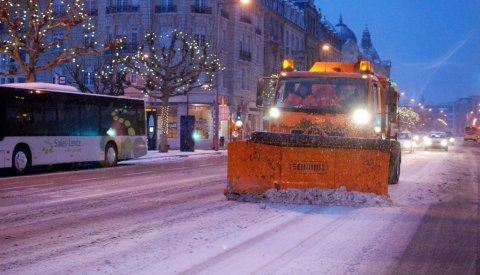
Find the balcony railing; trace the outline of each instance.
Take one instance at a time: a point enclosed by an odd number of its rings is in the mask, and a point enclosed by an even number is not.
[[[139,6],[125,5],[119,5],[117,6],[107,6],[106,9],[106,13],[109,14],[119,13],[132,12],[138,12],[139,10]]]
[[[123,43],[121,48],[123,52],[128,53],[133,53],[137,52],[138,48],[139,48],[139,44],[137,43]]]
[[[241,60],[250,61],[251,63],[252,58],[251,53],[250,51],[240,50],[240,52],[239,56]]]
[[[159,5],[155,6],[155,13],[168,13],[177,12],[177,6],[175,5]]]
[[[203,6],[193,5],[191,7],[191,12],[194,13],[208,14],[212,14],[212,7]]]
[[[91,9],[87,11],[88,16],[98,16],[98,9]]]
[[[240,21],[246,23],[251,24],[252,22],[252,21],[251,17],[243,15],[240,16]]]

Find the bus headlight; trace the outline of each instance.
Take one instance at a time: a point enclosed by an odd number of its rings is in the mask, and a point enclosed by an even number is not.
[[[271,108],[269,113],[272,118],[278,118],[280,115],[280,110],[278,108],[274,107]]]
[[[353,121],[357,124],[362,125],[367,124],[370,120],[370,115],[368,111],[363,109],[359,109],[359,110],[354,111],[353,116]]]

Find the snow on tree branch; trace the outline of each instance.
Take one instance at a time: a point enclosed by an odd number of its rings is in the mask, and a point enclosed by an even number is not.
[[[95,33],[93,25],[82,0],[65,0],[58,3],[53,0],[42,1],[38,0],[21,1],[17,0],[0,0],[0,22],[6,30],[0,34],[0,52],[13,59],[18,67],[13,67],[8,71],[1,74],[24,74],[28,82],[35,81],[37,72],[51,69],[59,64],[71,61],[78,57],[92,55],[115,47],[119,42],[110,42],[105,45],[98,45],[95,41]],[[83,39],[71,39],[74,34]]]

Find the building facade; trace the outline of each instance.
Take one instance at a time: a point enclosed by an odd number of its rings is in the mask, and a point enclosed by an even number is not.
[[[244,121],[240,138],[248,138],[252,132],[263,129],[263,111],[256,107],[257,80],[263,76],[270,76],[279,73],[284,58],[294,59],[297,70],[306,70],[317,60],[336,61],[345,60],[344,55],[348,46],[355,47],[360,52],[356,39],[352,40],[355,45],[345,40],[342,30],[323,19],[321,13],[316,7],[313,0],[252,0],[246,5],[234,0],[163,0],[141,1],[137,0],[107,1],[86,0],[87,12],[95,26],[96,38],[102,44],[121,36],[125,38],[123,54],[135,53],[147,33],[167,34],[174,29],[187,33],[201,45],[209,42],[211,51],[218,56],[225,70],[218,72],[213,88],[206,90],[198,88],[183,96],[171,98],[170,103],[168,122],[169,127],[168,142],[171,149],[179,148],[180,140],[180,126],[182,116],[195,116],[195,148],[211,148],[215,144],[216,116],[218,106],[218,128],[220,145],[225,146],[233,139],[231,126],[234,119],[239,116]],[[58,82],[59,77],[66,75],[62,68],[38,73],[37,81],[50,82]],[[160,103],[151,98],[145,98],[147,106],[151,111],[148,121],[150,129],[158,125],[159,118],[154,112]],[[0,82],[22,82],[26,79],[21,75],[0,77]],[[95,72],[95,66],[86,69],[85,84],[91,85]],[[0,70],[8,70],[8,66],[14,65],[8,58],[2,57],[0,61]],[[139,92],[130,87],[125,94],[131,97],[145,97]],[[71,38],[76,40],[89,38],[90,33],[78,32]],[[332,49],[328,52],[322,51],[323,44],[328,44]],[[61,13],[63,1],[58,1],[57,8]],[[154,137],[158,137],[159,129],[150,133]],[[132,81],[142,81],[132,74]],[[86,62],[94,62],[93,58],[85,58]],[[151,145],[154,149],[159,143]]]

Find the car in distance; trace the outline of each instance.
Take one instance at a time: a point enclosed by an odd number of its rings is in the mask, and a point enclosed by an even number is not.
[[[450,131],[446,131],[445,133],[448,140],[449,145],[452,145],[452,147],[455,143],[455,138],[453,137],[453,133]]]
[[[424,142],[425,138],[427,138],[429,134],[426,132],[417,132],[412,134],[414,140],[417,146],[424,146]]]
[[[407,132],[399,132],[397,135],[397,140],[400,144],[401,145],[401,149],[410,152],[408,153],[412,153],[415,151],[416,143],[411,133]]]
[[[434,149],[441,149],[445,151],[448,151],[448,140],[445,133],[443,132],[431,132],[427,138],[425,138],[424,142],[425,150]]]

